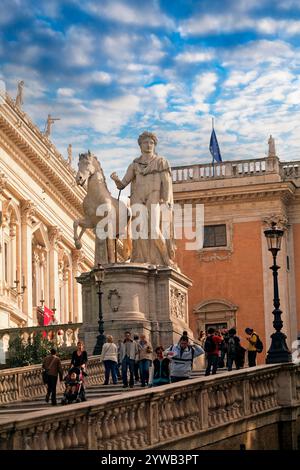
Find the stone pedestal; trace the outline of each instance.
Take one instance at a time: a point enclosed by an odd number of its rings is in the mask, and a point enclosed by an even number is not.
[[[191,281],[184,275],[169,267],[159,267],[143,264],[124,263],[105,265],[105,278],[101,288],[103,293],[102,302],[105,335],[110,334],[114,337],[114,342],[124,337],[124,333],[127,329],[133,333],[145,334],[151,341],[153,346],[161,345],[167,347],[178,341],[185,329],[192,338],[192,333],[188,326],[188,289],[191,285]],[[94,279],[93,271],[81,274],[76,280],[82,285],[83,319],[83,324],[80,330],[80,338],[84,341],[88,354],[92,354],[98,332],[99,306],[97,292],[97,286]]]

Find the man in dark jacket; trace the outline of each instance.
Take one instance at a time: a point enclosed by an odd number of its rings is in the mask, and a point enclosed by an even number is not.
[[[46,402],[48,403],[51,396],[51,402],[53,406],[57,405],[56,396],[56,391],[58,374],[61,382],[63,379],[63,372],[60,359],[56,355],[56,349],[51,349],[50,353],[43,361],[42,367],[47,373],[47,387]]]

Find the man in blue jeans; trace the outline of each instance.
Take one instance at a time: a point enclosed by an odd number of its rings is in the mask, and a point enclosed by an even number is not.
[[[208,334],[204,344],[204,349],[206,353],[207,362],[207,366],[205,374],[205,376],[209,376],[212,368],[212,374],[216,374],[218,366],[219,354],[219,347],[223,340],[221,336],[215,334],[215,329],[211,326],[208,330]]]
[[[134,366],[138,353],[138,346],[136,342],[131,339],[131,333],[128,331],[125,332],[125,337],[124,341],[120,344],[120,358],[122,370],[122,374],[123,388],[128,388],[128,378],[127,374],[129,369],[130,378],[129,383],[130,388],[133,388],[134,384]]]

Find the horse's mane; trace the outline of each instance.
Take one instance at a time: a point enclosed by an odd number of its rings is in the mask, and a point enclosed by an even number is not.
[[[101,174],[103,178],[103,181],[107,189],[108,189],[107,186],[106,179],[102,168],[96,156],[94,154],[93,156],[93,160],[96,171],[99,171]]]
[[[103,178],[103,181],[105,185],[106,189],[108,189],[107,186],[106,179],[102,168],[100,164],[100,163],[95,155],[92,155],[93,159],[93,163],[95,168],[95,170],[100,172]],[[79,159],[83,158],[86,159],[88,158],[89,154],[90,153],[86,153],[84,154],[80,154]]]

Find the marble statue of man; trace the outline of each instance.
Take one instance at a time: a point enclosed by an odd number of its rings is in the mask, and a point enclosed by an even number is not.
[[[22,108],[21,107],[23,104],[23,94],[24,82],[23,80],[18,82],[18,89],[16,98],[15,103],[18,108]]]
[[[144,205],[147,209],[148,225],[147,223],[148,237],[133,239],[131,262],[148,263],[156,265],[173,266],[177,267],[174,261],[175,255],[175,246],[173,228],[173,198],[171,170],[168,161],[164,158],[156,154],[155,150],[158,140],[155,134],[148,132],[144,132],[139,136],[138,141],[141,151],[141,156],[135,159],[129,166],[123,179],[121,181],[115,172],[111,176],[118,189],[123,189],[131,182],[130,204],[133,211],[133,224],[134,222],[134,209],[135,205]],[[162,214],[163,207],[168,214],[164,220],[168,219],[169,229],[169,233],[167,237],[161,230]],[[156,236],[150,231],[154,224],[156,227]]]

